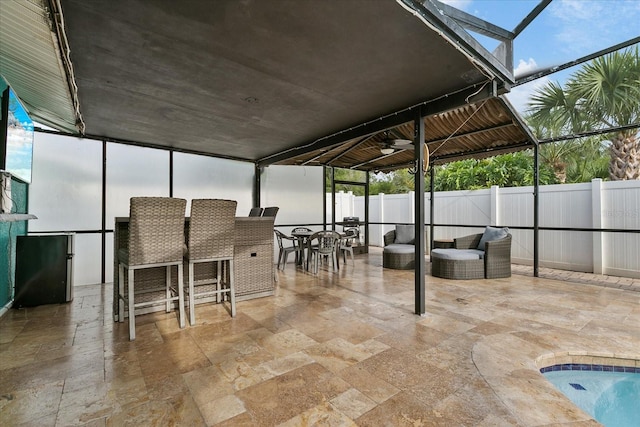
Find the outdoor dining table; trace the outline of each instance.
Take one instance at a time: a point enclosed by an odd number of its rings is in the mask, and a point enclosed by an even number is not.
[[[300,230],[296,231],[292,231],[291,236],[298,238],[298,243],[302,249],[298,260],[298,265],[305,265],[305,269],[309,270],[308,269],[308,260],[309,254],[304,251],[309,251],[308,244],[308,239],[317,231],[307,231]],[[337,232],[342,239],[347,235],[343,232]],[[339,269],[339,253],[337,253],[336,257],[338,264]],[[337,252],[339,249],[339,245],[337,245],[336,250]],[[307,264],[304,264],[306,260]]]
[[[303,265],[308,255],[304,252],[307,248],[307,242],[311,235],[315,234],[315,231],[307,231],[299,230],[291,233],[292,236],[297,238],[299,247],[301,247],[300,255],[298,258],[298,265]]]

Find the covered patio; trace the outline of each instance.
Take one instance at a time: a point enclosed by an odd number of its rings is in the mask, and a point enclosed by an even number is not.
[[[541,376],[539,368],[564,363],[600,363],[606,359],[619,365],[638,366],[640,339],[640,296],[636,280],[623,289],[516,274],[506,279],[455,281],[433,278],[424,263],[416,263],[416,271],[384,270],[378,247],[336,271],[324,268],[315,276],[289,266],[279,273],[275,296],[238,302],[236,319],[220,305],[202,305],[196,326],[179,330],[175,313],[153,313],[139,317],[136,342],[129,342],[126,325],[113,322],[112,284],[104,280],[110,242],[106,167],[102,172],[101,229],[102,284],[77,287],[73,303],[7,311],[0,319],[0,424],[7,425],[355,425],[511,425],[526,426],[596,424]],[[174,156],[196,154],[245,163],[253,171],[251,205],[264,206],[264,170],[274,165],[348,167],[369,173],[413,166],[416,172],[415,218],[424,218],[424,184],[420,172],[428,165],[537,147],[537,143],[503,95],[515,82],[512,69],[512,40],[550,2],[544,1],[512,32],[454,11],[438,1],[314,2],[176,2],[51,0],[27,4],[37,10],[27,22],[16,19],[16,29],[35,45],[37,24],[56,34],[53,46],[61,57],[27,56],[14,62],[3,56],[3,74],[27,105],[34,119],[72,135],[102,142],[101,160],[106,164],[109,143],[168,151],[168,196],[174,196]],[[500,48],[490,53],[465,31],[466,27],[500,40]],[[425,223],[416,221],[416,258],[424,257]],[[404,141],[390,153],[381,152],[393,139]]]
[[[413,315],[413,272],[382,269],[381,252],[373,250],[337,273],[325,268],[317,277],[289,267],[281,273],[275,297],[238,302],[238,317],[232,320],[220,304],[200,308],[197,326],[179,330],[175,314],[156,313],[140,317],[137,341],[129,342],[126,324],[112,323],[110,284],[79,287],[72,303],[9,312],[0,321],[2,348],[0,355],[0,387],[4,396],[0,404],[0,421],[4,425],[207,425],[297,426],[304,425],[354,425],[367,426],[462,425],[495,426],[596,425],[591,417],[577,408],[539,373],[542,367],[564,363],[614,363],[635,366],[640,341],[640,283],[634,291],[518,275],[492,281],[448,281],[427,276],[426,316]]]
[[[268,165],[319,165],[350,168],[369,172],[411,167],[415,170],[415,218],[425,218],[423,171],[430,165],[471,157],[480,158],[537,146],[534,137],[503,96],[515,82],[513,74],[513,40],[551,1],[544,0],[511,32],[434,1],[380,1],[363,6],[358,2],[327,4],[288,1],[242,4],[230,0],[204,6],[196,2],[185,5],[125,1],[91,6],[79,1],[67,0],[4,7],[9,18],[6,33],[12,55],[3,56],[5,79],[20,96],[34,119],[76,136],[170,151],[169,196],[173,197],[173,153],[193,153],[255,164],[253,206],[261,206],[261,176]],[[424,314],[424,266],[417,262],[415,274],[415,313]],[[415,229],[417,258],[425,257],[425,223],[417,220]],[[50,54],[36,59],[11,38],[16,32],[32,47]],[[500,45],[491,53],[466,30],[496,39]],[[107,246],[103,219],[102,260],[105,265]],[[34,83],[56,82],[57,92]],[[51,30],[51,39],[33,37]]]

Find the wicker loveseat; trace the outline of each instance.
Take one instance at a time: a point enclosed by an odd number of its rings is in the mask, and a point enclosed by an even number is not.
[[[484,233],[470,235],[454,239],[454,249],[435,249],[431,252],[432,276],[450,279],[487,279],[511,277],[511,243],[512,237],[507,228],[501,228],[487,227]]]

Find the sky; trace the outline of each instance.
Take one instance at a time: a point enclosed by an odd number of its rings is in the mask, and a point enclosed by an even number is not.
[[[7,149],[5,169],[15,175],[28,182],[31,182],[32,152],[32,146],[34,135],[33,128],[33,124],[11,89],[10,94],[9,126],[7,128]]]
[[[516,77],[549,67],[560,65],[631,39],[640,36],[640,0],[554,0],[545,9],[514,41],[514,70]],[[507,30],[513,30],[539,2],[538,0],[444,0],[443,2]],[[508,99],[520,112],[524,111],[530,94],[550,80],[563,83],[579,66],[549,76],[515,88],[507,95]],[[474,34],[479,41],[491,51],[498,43]]]

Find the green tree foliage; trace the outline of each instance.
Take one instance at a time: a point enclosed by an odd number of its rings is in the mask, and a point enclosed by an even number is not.
[[[528,121],[538,138],[542,139],[549,136],[567,135],[597,129],[636,124],[640,121],[640,54],[637,46],[634,48],[616,52],[595,59],[584,66],[570,76],[564,88],[558,82],[550,82],[537,91],[530,99]],[[600,141],[608,140],[610,157],[609,168],[609,178],[613,180],[630,179],[640,179],[640,140],[637,129],[632,129],[618,132],[607,137],[602,137]],[[594,141],[589,141],[582,146],[572,146],[585,148]],[[567,165],[571,164],[570,160],[562,162]],[[600,148],[596,140],[595,146]],[[559,162],[556,167],[561,166]]]
[[[406,169],[402,169],[387,173],[370,174],[370,195],[376,195],[381,193],[388,194],[403,194],[414,190],[414,176]],[[334,171],[336,181],[344,181],[364,183],[366,180],[366,172],[335,168]],[[359,185],[341,184],[336,184],[336,191],[351,192],[357,196],[363,196],[365,191],[364,186]],[[326,191],[331,192],[331,185],[330,174],[327,174]],[[428,175],[425,179],[425,185],[428,189],[429,183]]]
[[[366,172],[356,170],[336,168],[334,170],[334,179],[337,181],[345,181],[361,183],[366,183]],[[340,191],[347,192],[351,191],[355,196],[364,196],[365,190],[364,186],[358,185],[336,184],[336,192]],[[331,191],[331,178],[330,171],[327,175],[327,180],[325,185],[327,193]]]
[[[415,186],[415,180],[414,175],[409,173],[408,169],[402,169],[380,176],[376,176],[371,185],[371,194],[377,194],[381,193],[390,194],[398,194],[407,193],[414,190]],[[425,182],[428,187],[428,178]]]
[[[502,187],[529,186],[534,184],[533,163],[533,155],[529,152],[524,151],[508,154],[480,160],[469,159],[450,163],[437,168],[434,188],[438,191],[446,191],[489,188],[494,185]],[[544,185],[557,183],[553,170],[546,165],[540,165],[540,184]]]
[[[502,187],[525,186],[533,185],[533,157],[530,151],[521,152],[503,155],[481,160],[475,160],[471,159],[459,161],[436,167],[434,189],[438,191],[447,191],[489,188],[495,184]],[[375,195],[380,193],[391,194],[401,194],[414,190],[414,176],[408,170],[404,169],[385,174],[371,175],[370,194]],[[540,181],[541,185],[558,183],[550,166],[540,164]],[[429,189],[429,174],[425,178],[425,188]]]
[[[610,159],[608,148],[609,141],[602,141],[601,137],[588,137],[565,143],[574,145],[574,147],[566,157],[566,183],[573,183],[588,182],[595,178],[607,179],[609,175],[608,171]]]

